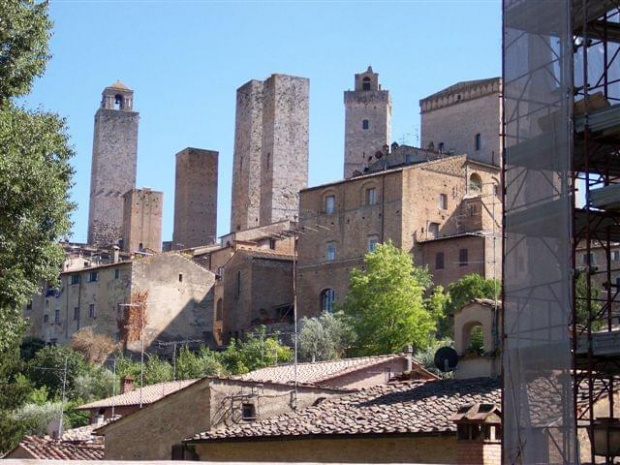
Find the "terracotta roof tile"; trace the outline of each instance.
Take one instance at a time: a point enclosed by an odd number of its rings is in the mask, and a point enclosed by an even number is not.
[[[104,455],[104,445],[84,444],[77,445],[65,443],[43,438],[31,436],[27,436],[23,438],[18,447],[21,447],[30,453],[35,459],[46,460],[102,460]],[[10,458],[10,452],[7,457]]]
[[[191,384],[197,381],[195,378],[191,380],[184,380],[159,383],[147,386],[142,389],[142,404],[150,404]],[[128,393],[117,395],[79,406],[76,410],[82,410],[98,408],[103,408],[115,406],[128,406],[140,404],[140,387]]]
[[[318,405],[304,409],[292,414],[285,414],[262,421],[204,432],[187,439],[187,441],[222,440],[256,437],[269,438],[287,436],[373,434],[426,433],[456,432],[456,425],[450,418],[464,405],[476,403],[499,404],[501,395],[498,380],[487,378],[477,378],[465,380],[420,381],[378,386],[355,394],[325,400]]]
[[[297,364],[297,381],[301,383],[316,384],[340,377],[348,373],[379,364],[405,357],[402,353],[395,355],[386,355],[341,359],[339,360],[303,363]],[[294,382],[295,376],[295,368],[293,364],[288,364],[259,369],[241,376],[240,379],[251,381],[265,382],[269,381],[283,383],[289,383]]]

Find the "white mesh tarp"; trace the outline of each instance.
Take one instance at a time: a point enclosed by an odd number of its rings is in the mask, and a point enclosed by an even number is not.
[[[503,403],[504,429],[504,463],[576,463],[576,443],[571,376],[570,328],[571,305],[571,184],[570,167],[572,140],[571,118],[572,100],[570,7],[568,1],[504,0],[503,75],[505,149],[504,176],[505,181],[503,351],[504,399]]]

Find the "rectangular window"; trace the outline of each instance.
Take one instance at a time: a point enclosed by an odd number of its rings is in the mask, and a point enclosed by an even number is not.
[[[242,416],[243,420],[252,420],[256,419],[256,412],[255,405],[251,403],[245,403],[243,404],[242,405]]]
[[[330,261],[331,261],[335,260],[336,256],[336,244],[335,242],[331,242],[327,244],[326,259]]]
[[[475,151],[480,151],[481,149],[481,134],[479,133],[475,135]]]
[[[448,205],[448,198],[446,194],[439,194],[439,208],[444,210],[447,209]]]
[[[437,239],[439,236],[439,224],[437,223],[431,222],[433,223],[429,223],[428,229],[428,233],[429,239]]]
[[[49,321],[49,315],[45,314],[47,315],[44,315],[43,320],[44,323],[48,323]]]
[[[269,247],[271,250],[275,250],[276,248],[276,240],[274,239],[269,239]]]
[[[335,196],[331,195],[325,197],[325,212],[328,214],[333,214],[335,210]]]
[[[91,271],[89,274],[89,282],[97,282],[98,280],[98,272],[96,271]]]
[[[89,307],[89,317],[92,318],[96,318],[96,309],[95,304],[90,304]]]
[[[366,189],[366,194],[365,198],[366,202],[366,205],[375,205],[377,202],[376,189],[374,188],[370,188]]]
[[[586,266],[588,265],[588,254],[586,253],[584,253],[582,257],[582,264]],[[590,258],[590,265],[593,266],[594,266],[595,262],[593,253],[591,253],[589,254]]]
[[[239,297],[241,292],[241,273],[239,270],[237,273],[237,281],[236,296]]]
[[[620,260],[620,251],[616,250],[615,250],[611,252],[611,257],[613,261],[616,261]]]
[[[76,275],[71,275],[70,282],[71,285],[79,284],[80,282],[80,275],[78,274],[74,274]]]
[[[460,249],[459,254],[459,266],[467,266],[468,264],[468,249]]]
[[[376,235],[372,235],[368,237],[367,250],[369,252],[374,252],[376,248],[376,246],[379,241],[378,236]]]
[[[444,253],[442,252],[437,252],[435,258],[435,269],[444,269]]]
[[[80,308],[75,306],[74,311],[73,319],[77,321],[80,317]]]
[[[54,323],[58,324],[59,322],[60,324],[60,309],[56,309],[54,312]]]
[[[118,268],[113,271],[115,271],[114,275],[114,279],[119,279],[120,275],[120,271]]]
[[[369,128],[369,120],[365,119],[362,122],[362,126],[363,130],[368,130]]]

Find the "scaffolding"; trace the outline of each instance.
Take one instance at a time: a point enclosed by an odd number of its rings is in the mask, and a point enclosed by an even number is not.
[[[503,169],[504,193],[504,252],[503,363],[504,463],[613,463],[613,454],[594,450],[589,439],[600,426],[604,426],[607,441],[620,430],[614,399],[620,373],[620,305],[620,255],[612,253],[620,247],[620,0],[571,0],[565,1],[503,0],[503,83],[505,160]]]

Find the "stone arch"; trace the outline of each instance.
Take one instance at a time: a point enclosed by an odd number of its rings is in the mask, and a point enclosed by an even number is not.
[[[362,79],[362,89],[365,90],[371,90],[371,81],[370,77],[367,76]]]
[[[474,172],[470,175],[468,184],[469,186],[469,192],[472,194],[480,195],[482,192],[482,186],[483,184],[481,176],[478,173]]]
[[[493,332],[494,320],[494,309],[492,301],[481,299],[476,299],[455,312],[454,321],[455,349],[460,356],[466,355],[470,346],[472,331],[476,328],[481,328],[483,341],[482,345],[484,353],[492,353],[495,349]]]

